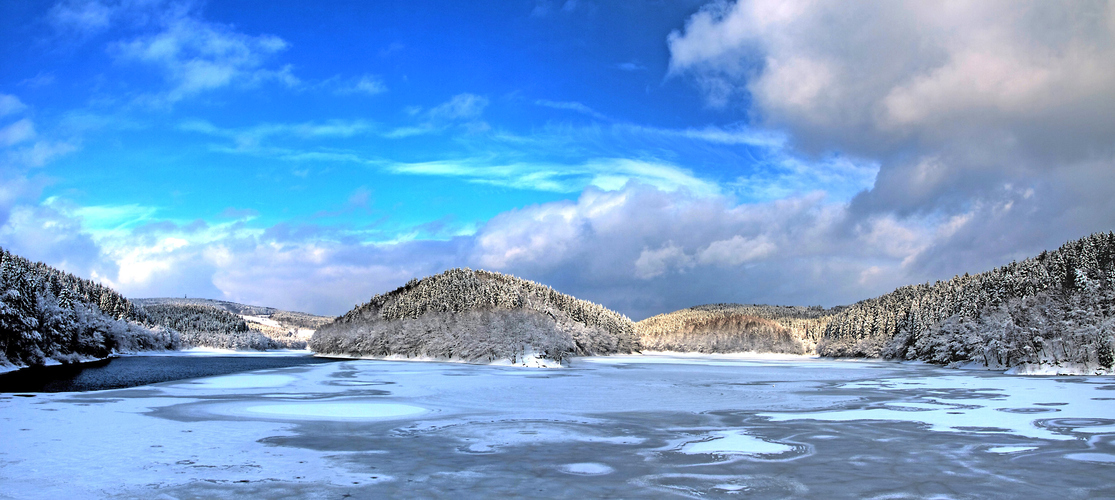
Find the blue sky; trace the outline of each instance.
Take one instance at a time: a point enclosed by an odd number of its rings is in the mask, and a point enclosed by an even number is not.
[[[708,301],[845,304],[907,283],[981,270],[1113,225],[1107,190],[1080,179],[1112,171],[1112,94],[1112,8],[1109,3],[1025,4],[1006,20],[1011,3],[962,3],[941,13],[922,4],[835,6],[762,2],[592,2],[583,0],[504,2],[232,2],[67,0],[0,4],[0,246],[105,282],[132,296],[198,295],[335,315],[413,277],[457,266],[482,267],[532,278],[638,318]]]

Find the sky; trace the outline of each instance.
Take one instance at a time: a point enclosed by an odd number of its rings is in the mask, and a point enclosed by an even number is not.
[[[1115,230],[1115,3],[1099,1],[847,2],[775,1],[320,1],[32,0],[0,3],[0,247],[113,287],[128,297],[204,297],[335,316],[413,279],[461,266],[514,274],[614,309],[636,320],[689,306],[720,302],[831,306],[855,302],[907,285],[989,270],[1095,232]]]

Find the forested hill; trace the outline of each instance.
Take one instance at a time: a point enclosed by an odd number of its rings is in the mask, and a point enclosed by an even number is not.
[[[39,262],[33,262],[0,248],[0,364],[13,364],[19,366],[41,364],[50,359],[66,362],[93,357],[100,358],[114,351],[129,351],[155,349],[176,349],[181,345],[176,332],[158,328],[152,329],[142,325],[149,320],[142,307],[138,307],[110,288],[72,275]]]
[[[746,351],[803,354],[812,352],[831,315],[838,310],[814,307],[727,304],[708,304],[659,315],[636,322],[636,330],[643,346],[646,350],[717,353],[748,352]]]
[[[972,361],[996,368],[1038,365],[1076,367],[1078,372],[1092,372],[1112,369],[1115,325],[1115,234],[1107,231],[1069,242],[1058,249],[976,275],[957,276],[947,281],[907,286],[885,295],[854,304],[833,317],[825,329],[817,353],[829,356],[860,356],[923,360],[938,363]]]
[[[149,298],[133,300],[145,309],[153,322],[180,331],[186,345],[231,349],[250,349],[259,350],[285,348],[304,349],[310,336],[316,328],[331,322],[334,318],[218,300],[191,298]]]
[[[505,359],[516,363],[531,355],[558,361],[572,355],[631,353],[639,347],[633,324],[627,317],[596,304],[562,294],[547,286],[500,273],[467,269],[452,269],[441,274],[410,282],[396,290],[377,296],[316,331],[311,341],[310,348],[319,353],[358,356],[396,356],[458,359],[473,362],[490,362]]]

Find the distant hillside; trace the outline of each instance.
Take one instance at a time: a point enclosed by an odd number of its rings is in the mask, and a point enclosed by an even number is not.
[[[823,332],[817,352],[828,356],[858,356],[924,360],[939,363],[972,361],[995,368],[1026,367],[1036,365],[1061,367],[1068,372],[1094,372],[1112,369],[1115,348],[1115,236],[1111,231],[1068,242],[1057,250],[976,275],[957,276],[947,281],[902,287],[886,295],[854,304],[833,317]]]
[[[32,262],[0,248],[0,365],[26,366],[43,364],[49,359],[66,362],[105,357],[113,352],[176,349],[182,345],[178,332],[159,327],[149,328],[146,324],[149,320],[145,311],[108,287],[69,274],[40,262]]]
[[[648,318],[636,323],[636,331],[645,350],[714,353],[750,352],[767,352],[797,354],[811,353],[834,310],[808,307],[727,304],[712,304],[698,306]]]
[[[153,322],[180,331],[187,345],[232,349],[254,349],[258,350],[282,348],[304,349],[309,338],[318,327],[331,322],[334,318],[281,310],[269,307],[245,305],[232,302],[207,299],[165,298],[148,298],[133,300],[145,309]]]
[[[356,356],[397,356],[457,359],[472,362],[489,362],[506,359],[516,363],[532,355],[560,362],[569,356],[634,352],[639,348],[633,322],[624,316],[599,305],[562,294],[549,287],[508,275],[480,270],[453,269],[441,274],[410,282],[396,290],[377,296],[316,331],[309,345],[317,353]]]

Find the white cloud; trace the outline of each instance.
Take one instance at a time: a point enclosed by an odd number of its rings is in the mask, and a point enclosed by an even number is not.
[[[226,25],[205,21],[195,17],[189,11],[180,11],[175,15],[166,17],[161,23],[159,32],[116,43],[111,46],[111,52],[122,61],[138,62],[153,65],[161,70],[171,89],[147,98],[155,104],[169,104],[200,93],[233,85],[253,86],[265,81],[276,81],[289,86],[297,85],[301,82],[293,75],[289,66],[273,69],[265,68],[265,63],[271,56],[286,49],[289,45],[282,39],[273,35],[250,35],[239,32]]]
[[[552,101],[550,100],[540,99],[533,102],[537,105],[555,109],[568,110],[583,114],[599,120],[609,120],[606,116],[579,102]]]
[[[471,120],[479,117],[489,102],[485,97],[467,93],[454,95],[450,100],[435,107],[429,110],[426,114],[431,120],[436,122],[460,120]]]
[[[764,234],[753,238],[747,238],[735,234],[731,239],[715,241],[711,243],[704,249],[700,251],[697,258],[701,264],[713,264],[727,266],[738,266],[744,263],[761,259],[769,256],[778,249]]]
[[[17,97],[13,95],[5,94],[0,93],[0,117],[20,112],[26,109],[27,106]]]
[[[407,108],[407,113],[421,120],[417,125],[399,127],[384,134],[386,138],[398,139],[439,132],[458,126],[471,133],[485,132],[491,127],[481,119],[484,110],[490,102],[486,97],[468,93],[463,93],[454,96],[447,101],[429,109],[414,107]]]
[[[484,159],[468,159],[457,161],[441,161],[414,163],[390,163],[383,166],[387,171],[400,174],[453,177],[461,178],[471,182],[542,191],[573,193],[579,192],[590,185],[607,190],[619,190],[632,181],[649,185],[668,191],[684,189],[699,195],[706,196],[717,194],[720,190],[716,183],[697,177],[689,170],[658,161],[648,161],[619,158],[593,159],[581,164],[538,163],[518,163],[504,164]]]
[[[27,140],[33,139],[36,135],[33,123],[30,119],[25,118],[1,128],[0,129],[0,147],[8,147]]]
[[[693,258],[685,253],[683,249],[670,241],[663,247],[656,249],[644,249],[634,263],[635,276],[641,279],[650,279],[664,274],[670,270],[681,270],[693,266]]]
[[[1115,44],[1115,3],[1103,2],[990,0],[937,3],[873,1],[850,3],[760,0],[710,3],[668,37],[671,76],[692,79],[713,108],[748,104],[752,127],[784,132],[790,158],[823,158],[831,151],[878,169],[877,176],[859,168],[819,170],[854,185],[868,179],[870,188],[857,195],[842,190],[838,198],[853,198],[852,215],[859,221],[890,213],[911,217],[964,215],[974,206],[993,206],[1001,196],[1000,187],[1009,183],[1047,197],[1044,203],[1065,203],[1047,212],[1107,213],[1107,203],[1092,197],[1093,188],[1067,179],[1085,170],[1098,177],[1115,166]],[[811,174],[797,173],[791,164],[779,167],[777,176],[793,186]],[[1021,234],[1023,227],[988,227],[994,234]],[[1112,227],[1091,217],[1090,232]],[[765,191],[774,198],[794,192],[779,188]],[[760,179],[741,178],[741,185],[763,185]],[[1031,224],[1051,229],[1053,221],[1033,220]]]
[[[373,75],[364,75],[354,85],[354,90],[366,93],[372,95],[383,93],[388,90],[386,85],[380,77]]]

